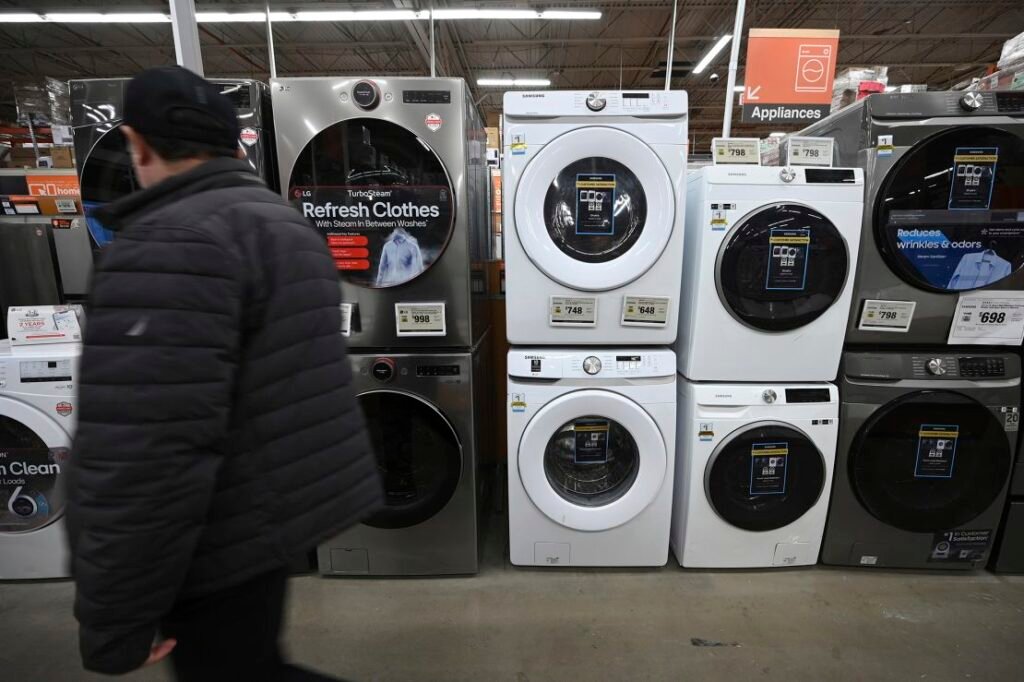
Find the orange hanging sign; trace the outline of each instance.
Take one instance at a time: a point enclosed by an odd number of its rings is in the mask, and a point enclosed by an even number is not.
[[[781,122],[811,123],[827,116],[831,105],[833,84],[837,61],[839,30],[795,29],[751,29],[749,33],[742,105],[744,122],[766,123]]]

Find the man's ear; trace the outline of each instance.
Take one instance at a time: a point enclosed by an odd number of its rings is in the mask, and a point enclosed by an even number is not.
[[[154,160],[155,153],[147,143],[142,135],[129,126],[123,124],[120,129],[127,141],[133,164],[136,168],[148,166]]]
[[[236,158],[239,160],[243,160],[243,162],[246,158],[246,152],[240,147],[239,147],[236,152]]]

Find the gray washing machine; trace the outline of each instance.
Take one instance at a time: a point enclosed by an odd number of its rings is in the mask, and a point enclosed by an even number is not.
[[[807,128],[799,134],[834,138],[837,165],[864,168],[866,193],[860,256],[846,344],[946,344],[960,293],[975,290],[1024,290],[1024,92],[932,92],[873,95]],[[877,306],[885,306],[887,315],[882,315]],[[910,303],[916,304],[908,321]]]
[[[1021,397],[1021,364],[1018,354],[947,349],[937,352],[845,352],[840,373],[840,431],[831,502],[822,552],[822,562],[837,565],[965,570],[985,566],[996,539],[1016,451]]]
[[[114,235],[91,215],[96,208],[138,190],[124,138],[120,130],[123,114],[125,91],[130,79],[110,79],[74,80],[70,82],[71,112],[76,158],[88,231],[94,248],[108,244]],[[277,182],[272,112],[266,84],[258,81],[237,79],[211,79],[236,106],[241,131],[239,146],[246,154],[246,159],[273,190],[277,191]],[[91,260],[92,252],[82,251],[78,257]]]
[[[343,304],[343,330],[353,348],[472,348],[489,327],[485,264],[489,250],[485,137],[483,124],[462,78],[280,78],[270,84],[276,120],[281,187],[284,193],[326,238],[340,274]]]
[[[472,574],[478,571],[484,503],[490,478],[480,464],[489,460],[482,451],[481,419],[491,414],[489,401],[493,400],[488,346],[488,334],[472,352],[450,353],[432,351],[392,354],[351,354],[355,388],[367,422],[385,492],[385,507],[367,521],[320,545],[318,552],[319,572],[325,575],[421,575]]]
[[[1003,573],[1024,574],[1024,440],[1021,441],[1018,452],[1016,464],[1011,483],[1010,496],[996,548],[991,565],[993,571]]]

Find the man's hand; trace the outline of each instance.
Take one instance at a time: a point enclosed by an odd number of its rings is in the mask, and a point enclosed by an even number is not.
[[[157,663],[161,661],[169,655],[177,645],[176,639],[166,639],[152,646],[150,654],[143,666],[149,666]]]

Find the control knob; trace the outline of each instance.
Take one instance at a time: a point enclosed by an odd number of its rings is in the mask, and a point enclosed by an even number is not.
[[[777,399],[777,393],[772,389],[766,389],[762,394],[762,398],[764,402],[770,404],[774,403]]]
[[[595,356],[589,356],[583,360],[583,370],[589,375],[596,375],[602,370],[602,364],[599,358]]]
[[[379,104],[380,98],[380,92],[377,86],[373,81],[363,80],[355,84],[352,93],[353,100],[357,106],[364,110],[372,110]]]
[[[601,111],[606,107],[607,101],[597,93],[592,93],[587,97],[586,104],[589,110],[596,112]]]
[[[942,358],[931,358],[926,365],[927,370],[931,375],[940,376],[945,375],[947,372],[944,362]]]
[[[371,368],[371,373],[373,377],[379,381],[386,383],[393,379],[395,372],[395,362],[389,358],[379,358],[374,361]]]
[[[779,176],[782,181],[786,183],[791,183],[796,177],[796,173],[794,169],[790,167],[785,167],[780,170]]]
[[[978,92],[973,91],[965,93],[960,99],[959,103],[962,109],[966,111],[975,111],[981,108],[984,103],[983,95]]]

